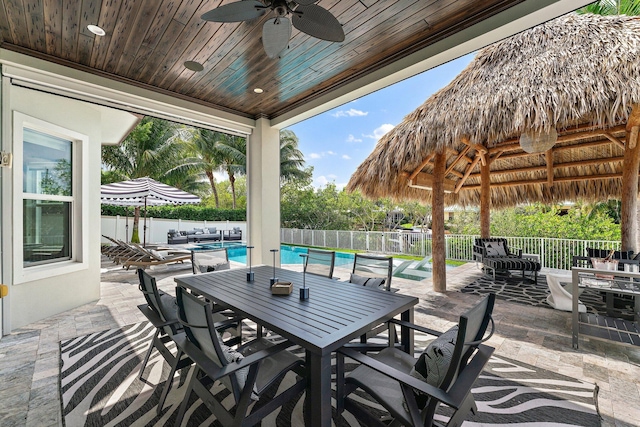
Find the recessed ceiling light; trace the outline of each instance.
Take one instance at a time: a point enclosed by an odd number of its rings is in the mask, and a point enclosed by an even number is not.
[[[254,90],[253,91],[258,94],[260,94],[264,92],[265,91],[261,88],[254,88]]]
[[[105,30],[104,30],[98,26],[94,25],[87,25],[87,29],[94,34],[99,36],[103,36],[106,34]]]
[[[185,61],[184,64],[185,68],[186,68],[192,71],[198,72],[203,71],[204,68],[202,64],[198,62],[194,61]]]

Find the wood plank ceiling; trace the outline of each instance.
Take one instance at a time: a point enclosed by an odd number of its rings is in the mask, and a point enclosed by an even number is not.
[[[269,59],[264,53],[261,42],[262,23],[272,14],[247,22],[222,24],[203,21],[200,17],[204,12],[231,1],[209,0],[0,0],[0,40],[3,48],[134,84],[252,118],[261,117],[274,118],[342,86],[519,3],[524,0],[322,0],[317,3],[335,15],[343,26],[346,38],[341,44],[318,40],[294,29],[289,47],[279,59]],[[183,67],[186,60],[198,61],[204,65],[204,71],[194,72]],[[106,31],[105,37],[98,37],[87,30],[87,24],[96,24]],[[258,86],[265,92],[258,95],[252,91]]]

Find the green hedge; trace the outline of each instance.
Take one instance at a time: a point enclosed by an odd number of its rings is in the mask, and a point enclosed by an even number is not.
[[[156,206],[147,208],[147,217],[170,219],[177,219],[199,221],[246,221],[246,209],[217,209],[192,205],[186,205],[172,206]],[[101,214],[104,216],[117,216],[115,215],[125,216],[128,209],[128,216],[133,216],[134,208],[132,207],[126,208],[121,206],[101,205]],[[141,216],[143,215],[142,208],[141,209]]]

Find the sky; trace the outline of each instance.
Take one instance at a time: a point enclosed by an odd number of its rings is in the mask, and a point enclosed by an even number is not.
[[[434,93],[445,86],[463,70],[473,58],[475,54],[470,54],[395,84],[289,127],[299,137],[299,148],[303,153],[307,165],[313,166],[313,185],[319,188],[333,181],[340,189],[345,186],[356,169],[373,150],[379,139],[423,103]]]

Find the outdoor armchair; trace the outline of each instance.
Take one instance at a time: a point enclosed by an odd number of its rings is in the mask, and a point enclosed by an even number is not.
[[[477,408],[470,390],[494,351],[492,347],[482,344],[493,335],[494,324],[491,316],[496,294],[490,294],[460,317],[458,324],[444,334],[406,322],[393,319],[389,322],[412,328],[417,331],[437,336],[418,359],[391,345],[374,356],[369,356],[347,347],[338,350],[336,361],[336,386],[337,412],[341,413],[345,409],[356,416],[364,425],[371,426],[403,425],[408,426],[434,426],[434,416],[439,405],[444,404],[452,410],[446,426],[460,426],[470,412],[475,412]],[[391,423],[385,423],[357,403],[358,399],[349,397],[358,389],[362,389],[387,410],[393,419]],[[360,365],[345,376],[345,357],[352,359]],[[485,338],[489,323],[493,326]]]
[[[523,257],[521,249],[514,250],[508,247],[508,243],[506,238],[476,238],[474,248],[474,259],[483,264],[483,271],[487,274],[491,274],[494,281],[497,272],[504,273],[508,273],[512,270],[521,271],[524,278],[526,272],[533,272],[535,284],[537,280],[538,273],[541,269],[541,263],[537,260],[527,258]]]
[[[193,390],[196,394],[215,416],[222,426],[252,426],[305,389],[305,384],[303,360],[285,349],[294,345],[288,341],[274,344],[262,338],[258,338],[239,347],[235,350],[223,344],[216,330],[217,326],[211,312],[211,304],[198,298],[180,286],[176,290],[180,321],[186,333],[176,338],[176,343],[195,363],[195,369],[192,374],[175,422],[175,426],[181,426]],[[270,401],[247,414],[249,406],[290,371],[298,374],[292,386],[274,396]],[[211,383],[218,381],[230,392],[229,398],[235,408],[232,412],[214,397],[210,389]]]

